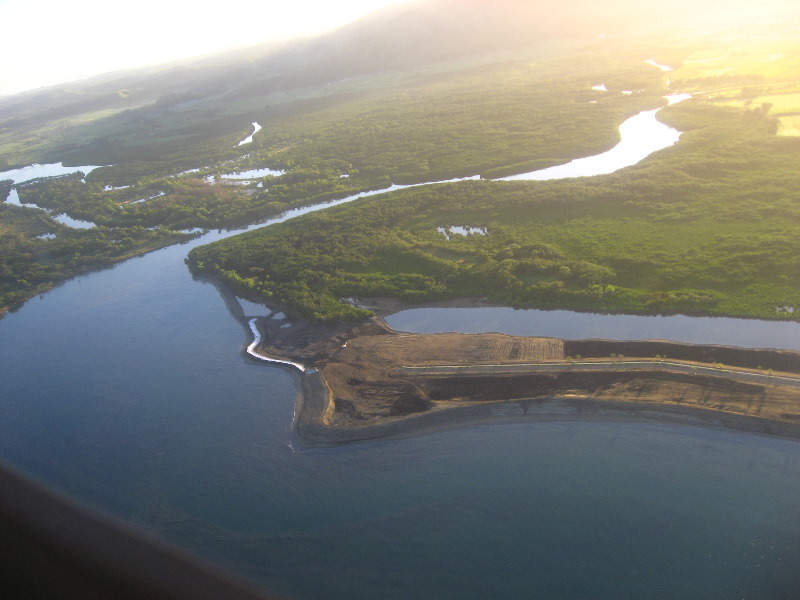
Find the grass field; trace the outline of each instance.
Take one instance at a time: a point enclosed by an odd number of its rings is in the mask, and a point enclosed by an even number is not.
[[[672,74],[672,79],[683,86],[694,85],[713,84],[716,77],[723,83],[728,79],[739,77],[750,77],[767,82],[771,85],[779,85],[786,82],[797,82],[800,78],[800,57],[798,53],[798,40],[790,35],[777,35],[771,40],[767,31],[761,36],[749,36],[736,39],[730,39],[709,48],[690,53],[679,68]]]

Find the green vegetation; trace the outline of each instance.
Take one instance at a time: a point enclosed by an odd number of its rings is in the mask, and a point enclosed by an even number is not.
[[[72,229],[55,222],[44,212],[0,203],[0,313],[21,303],[26,300],[51,288],[63,280],[88,271],[112,265],[122,260],[193,237],[164,229],[152,230],[137,227],[110,229],[103,226],[85,230]],[[8,185],[0,188],[0,198],[5,199],[10,189]]]
[[[32,100],[0,102],[0,165],[5,168],[31,161],[109,164],[88,174],[17,185],[20,200],[98,224],[97,230],[75,231],[58,225],[44,214],[2,205],[3,265],[0,306],[12,305],[75,273],[185,238],[180,229],[243,226],[294,208],[402,183],[433,181],[480,174],[487,179],[543,168],[607,150],[618,141],[618,123],[642,110],[661,106],[667,76],[644,60],[683,65],[672,75],[672,90],[692,90],[706,101],[663,111],[664,118],[688,133],[680,147],[623,174],[584,181],[540,183],[475,182],[415,190],[370,200],[194,254],[196,269],[221,273],[232,285],[278,299],[317,319],[345,319],[365,313],[337,302],[340,296],[394,295],[410,300],[482,294],[515,306],[554,306],[629,311],[676,311],[775,316],[775,306],[798,306],[792,196],[800,74],[791,27],[752,44],[742,39],[592,40],[556,36],[526,48],[498,43],[505,52],[491,55],[476,47],[442,62],[420,58],[439,43],[390,68],[373,58],[327,66],[303,65],[296,79],[282,75],[277,63],[247,55],[185,69],[131,75],[129,80],[101,80],[78,90],[51,91]],[[489,227],[489,235],[445,238],[435,228],[456,224]],[[239,183],[223,180],[222,174],[266,167],[286,172]],[[238,147],[254,120],[265,126],[252,143]],[[312,44],[297,56],[317,56]],[[295,67],[293,50],[281,57]],[[37,236],[54,232],[55,240]]]
[[[245,116],[220,101],[218,109],[201,110],[163,102],[101,118],[95,111],[83,123],[77,107],[57,111],[47,130],[56,140],[42,156],[66,153],[83,164],[113,161],[119,164],[94,170],[84,180],[78,175],[18,184],[19,200],[100,225],[90,233],[61,230],[56,240],[41,240],[30,234],[23,243],[4,246],[4,261],[9,265],[0,306],[7,306],[35,294],[51,283],[89,268],[88,252],[82,252],[81,266],[66,266],[59,248],[66,243],[98,243],[97,266],[183,237],[166,231],[243,226],[294,208],[400,183],[445,179],[484,172],[488,177],[527,170],[602,151],[617,143],[619,122],[641,110],[661,105],[663,75],[637,57],[579,54],[564,58],[543,60],[536,53],[520,52],[501,61],[481,65],[468,61],[458,67],[361,81],[337,93],[307,93],[305,99],[290,94]],[[266,167],[285,169],[285,174],[238,183],[221,180],[223,174]],[[252,143],[240,148],[235,145],[247,133],[251,119],[266,125]],[[0,135],[0,146],[13,158],[15,120]],[[71,127],[70,147],[63,146],[57,134],[67,116],[82,123]],[[97,241],[101,231],[113,246],[123,239],[136,240],[118,252]],[[590,88],[603,81],[610,91],[601,93]],[[143,232],[155,227],[166,230],[161,234]],[[252,97],[240,96],[241,103],[254,102]],[[8,224],[15,236],[26,235]]]
[[[795,39],[769,35],[762,38],[738,40],[735,45],[716,47],[690,53],[683,64],[674,74],[674,83],[682,88],[699,94],[704,98],[717,104],[745,108],[768,106],[771,114],[779,120],[779,135],[792,136],[800,135],[800,60]]]
[[[271,105],[237,119],[239,124],[255,119],[266,125],[251,144],[240,148],[234,146],[246,131],[208,138],[218,130],[235,131],[236,125],[227,118],[200,123],[206,114],[172,112],[169,107],[149,107],[145,126],[130,114],[95,125],[94,137],[103,133],[102,141],[81,152],[73,151],[73,159],[84,164],[113,161],[119,164],[94,170],[85,180],[40,185],[37,190],[22,194],[20,198],[98,223],[152,226],[219,227],[241,226],[274,215],[294,206],[312,204],[398,183],[424,182],[480,174],[496,177],[544,167],[604,151],[618,142],[618,123],[642,110],[663,105],[663,75],[637,58],[576,54],[566,58],[543,60],[522,52],[513,60],[443,73],[422,73],[354,94],[341,94]],[[268,166],[287,171],[284,176],[253,181],[250,185],[207,185],[202,178]],[[184,138],[177,132],[200,128],[206,137],[202,140]],[[163,192],[165,197],[132,206],[127,204]],[[609,93],[590,89],[595,83],[606,83]],[[124,190],[104,191],[104,185],[132,186]],[[198,168],[197,172],[179,177],[174,174]],[[107,135],[106,127],[117,127],[115,135]]]
[[[663,105],[663,75],[638,58],[623,60],[581,54],[564,59],[485,66],[447,77],[426,78],[422,83],[353,99],[311,112],[306,106],[272,120],[258,143],[272,149],[270,157],[284,167],[340,160],[372,184],[431,181],[476,174],[510,165],[540,161],[549,164],[604,151],[618,142],[617,125],[628,117],[644,109]],[[592,85],[605,82],[609,92],[594,91]],[[518,173],[528,170],[528,164],[520,164]],[[623,90],[636,91],[630,95],[621,94]]]
[[[778,318],[794,317],[777,311],[780,306],[800,306],[800,211],[796,199],[800,193],[800,140],[774,136],[777,125],[764,109],[725,108],[690,101],[665,109],[662,118],[687,131],[680,145],[661,152],[640,165],[609,176],[548,182],[465,182],[405,190],[387,197],[371,198],[192,250],[190,261],[194,270],[215,274],[235,288],[286,304],[299,314],[323,321],[363,317],[363,311],[337,301],[341,297],[396,296],[409,302],[477,295],[508,305],[651,313],[674,312]],[[436,229],[453,225],[487,227],[488,235],[451,235],[449,241]]]

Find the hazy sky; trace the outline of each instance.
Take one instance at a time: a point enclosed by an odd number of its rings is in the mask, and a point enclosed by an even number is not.
[[[0,95],[73,80],[117,69],[140,66],[242,46],[256,44],[273,38],[290,36],[335,27],[383,6],[409,0],[229,0],[211,3],[181,0],[0,0]]]

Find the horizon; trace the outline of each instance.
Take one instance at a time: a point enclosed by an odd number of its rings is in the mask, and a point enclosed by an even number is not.
[[[98,0],[79,0],[66,4],[50,0],[0,0],[0,21],[7,23],[35,23],[37,35],[30,35],[31,28],[9,27],[0,39],[0,100],[109,74],[201,59],[271,43],[282,43],[330,32],[386,7],[414,3],[420,0],[344,0],[335,4],[311,0],[299,0],[289,5],[251,0],[230,0],[224,12],[214,13],[213,18],[183,0],[143,0],[135,5],[111,6]],[[799,10],[792,0],[765,0],[756,7],[746,0],[701,0],[690,16],[674,7],[677,20],[714,27],[728,21],[754,25],[762,17]],[[632,0],[605,0],[606,9],[627,15],[635,8],[651,14],[652,7],[642,7]],[[488,2],[499,8],[524,5],[527,0],[470,0],[475,3]],[[123,19],[126,25],[123,32],[115,26]]]
[[[353,21],[343,6],[244,1],[190,5],[173,0],[101,5],[89,0],[42,10],[54,0],[0,0],[0,16],[16,46],[2,54],[0,88],[15,74],[60,77],[74,68],[94,69],[119,46],[138,62],[0,99],[0,453],[0,481],[4,462],[67,501],[90,512],[91,523],[125,522],[138,538],[173,547],[164,560],[70,520],[0,483],[0,528],[6,586],[38,597],[109,596],[214,598],[215,585],[175,570],[172,559],[190,556],[269,598],[307,600],[536,597],[701,600],[723,598],[800,599],[800,161],[800,1],[674,0],[668,6],[637,0],[352,0]],[[200,55],[194,43],[230,43],[236,45]],[[290,25],[312,28],[322,23],[326,32],[290,35]],[[169,48],[191,55],[169,59]]]
[[[0,0],[0,20],[6,24],[36,23],[28,27],[8,27],[0,40],[0,98],[88,79],[108,73],[156,66],[176,61],[195,59],[272,42],[280,42],[333,30],[384,7],[408,2],[411,0],[345,0],[334,4],[312,0],[298,0],[290,5],[252,0],[231,0],[223,13],[215,13],[212,18],[184,0],[143,0],[135,5],[110,5],[99,0],[77,0],[68,4],[49,0],[30,2],[23,0]],[[115,26],[124,19],[124,32]]]

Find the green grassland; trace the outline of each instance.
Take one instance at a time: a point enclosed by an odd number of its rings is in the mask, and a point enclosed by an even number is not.
[[[788,115],[780,117],[780,126],[779,135],[788,136],[800,136],[800,114],[796,115]]]
[[[324,169],[331,165],[358,175],[372,187],[381,182],[420,181],[480,173],[487,169],[535,159],[560,159],[596,153],[613,145],[617,139],[616,125],[642,109],[659,106],[665,78],[639,58],[577,54],[564,58],[544,60],[523,55],[498,63],[465,67],[459,71],[370,78],[359,86],[338,84],[333,91],[319,97],[288,95],[280,104],[264,96],[260,108],[232,113],[239,103],[254,104],[254,98],[236,98],[232,106],[212,98],[201,108],[188,108],[184,111],[148,108],[125,117],[139,125],[131,129],[118,119],[91,126],[103,128],[102,158],[95,147],[73,152],[72,159],[82,165],[101,158],[121,164],[94,172],[90,179],[115,184],[132,184],[143,176],[164,175],[204,165],[213,167],[228,159],[246,165],[266,165],[286,169]],[[265,126],[250,145],[236,149],[235,144],[248,133],[250,121],[258,121]],[[604,94],[590,89],[595,83],[606,83],[611,93]],[[208,139],[191,140],[200,129]],[[636,90],[634,95],[622,95],[620,90]],[[82,135],[97,135],[90,127]]]
[[[444,178],[482,173],[486,170],[532,160],[563,160],[607,150],[618,141],[617,124],[641,110],[662,105],[663,79],[660,73],[640,60],[615,60],[604,57],[583,56],[564,59],[477,68],[453,78],[434,79],[419,85],[352,100],[320,110],[302,110],[272,121],[259,142],[272,149],[273,159],[283,166],[333,160],[343,161],[365,177],[377,176],[396,183],[437,180]],[[610,93],[592,91],[591,85],[605,82]],[[632,96],[622,95],[622,90],[637,90]]]
[[[797,51],[796,35],[792,37],[765,32],[763,36],[733,40],[726,45],[690,52],[673,75],[674,85],[721,105],[747,108],[769,106],[771,115],[779,120],[779,136],[800,136],[800,55]]]
[[[466,182],[405,190],[386,197],[372,198],[195,249],[189,257],[194,270],[220,275],[231,287],[286,304],[298,314],[321,320],[357,318],[365,312],[337,301],[341,297],[395,296],[410,302],[478,295],[507,305],[650,313],[678,312],[789,319],[777,307],[800,305],[800,195],[800,140],[775,136],[776,121],[760,108],[748,110],[689,101],[663,110],[662,118],[686,131],[680,144],[658,153],[637,166],[607,176],[547,182]],[[487,228],[488,235],[442,236],[436,229],[453,225]]]

